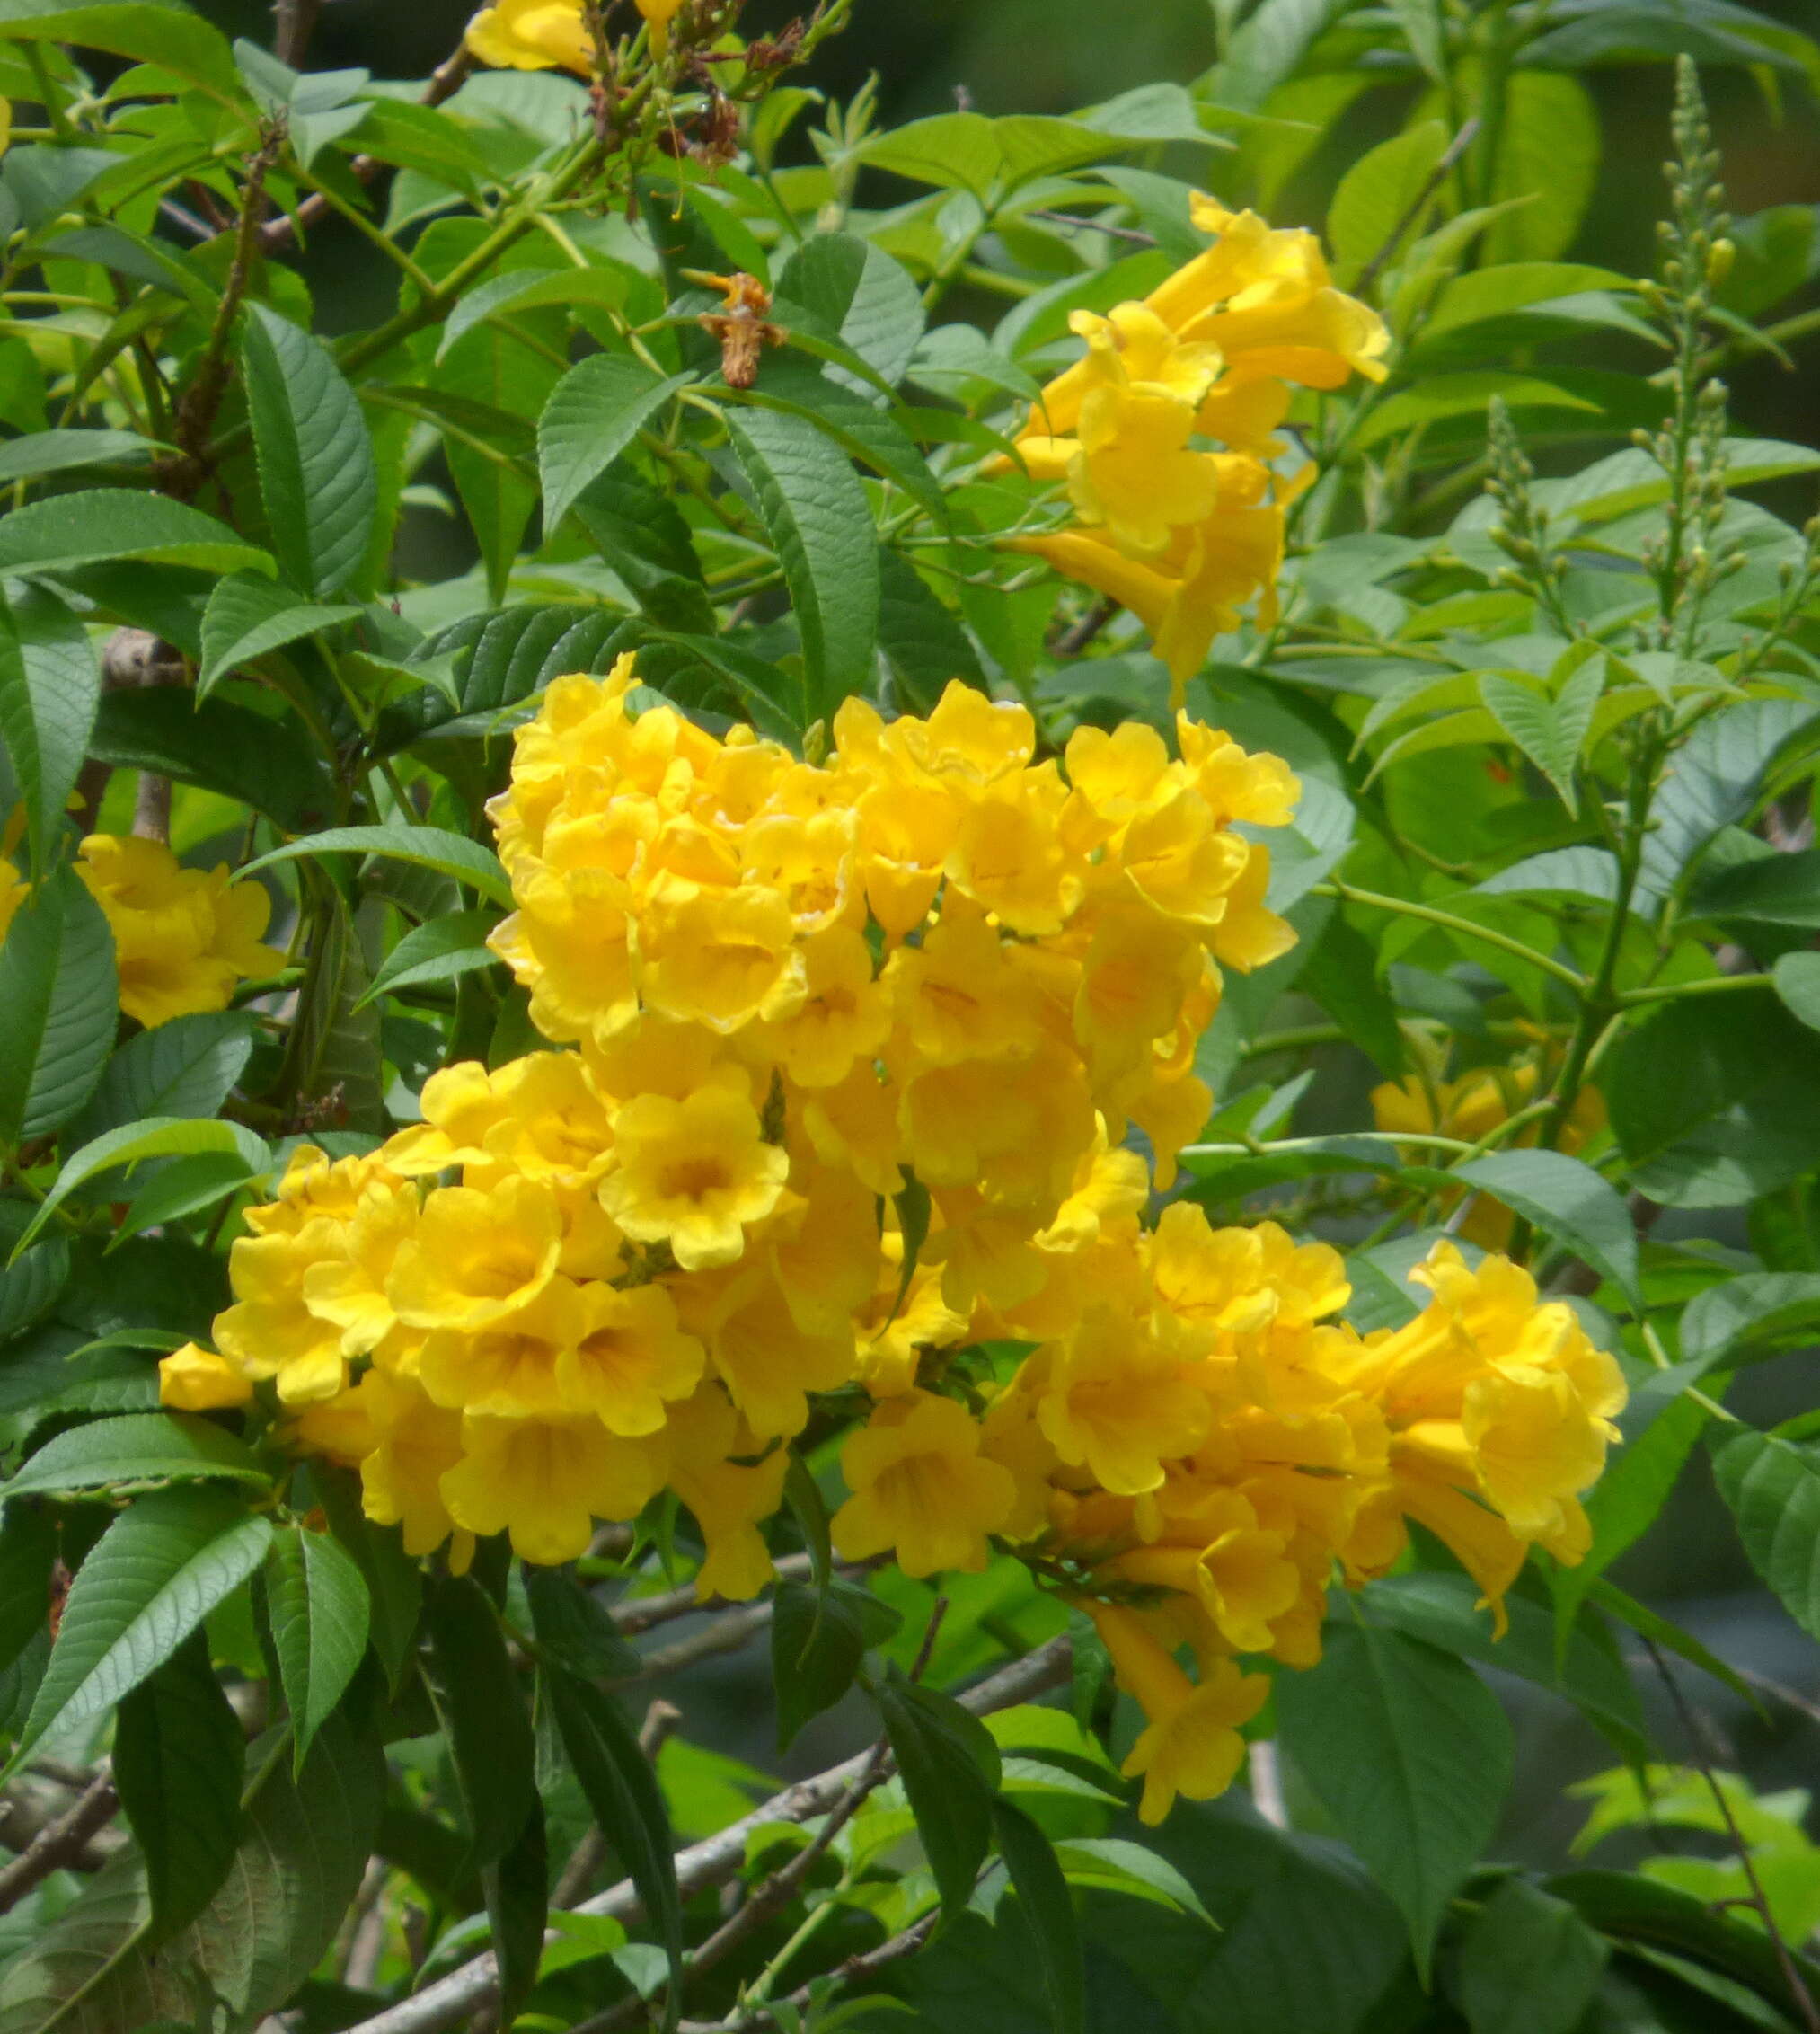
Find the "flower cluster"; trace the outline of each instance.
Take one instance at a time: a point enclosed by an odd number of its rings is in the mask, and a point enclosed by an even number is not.
[[[82,841],[75,872],[101,906],[113,936],[121,1011],[148,1029],[184,1014],[225,1010],[239,980],[272,975],[284,966],[284,954],[261,942],[269,917],[270,898],[258,883],[234,884],[225,863],[208,873],[183,868],[164,844],[136,836],[96,834]],[[24,820],[22,808],[0,841],[0,942],[31,891],[13,861]]]
[[[1306,1667],[1319,1658],[1326,1592],[1336,1571],[1354,1584],[1385,1571],[1403,1551],[1409,1518],[1441,1538],[1480,1584],[1503,1628],[1502,1599],[1533,1543],[1572,1563],[1589,1543],[1580,1496],[1598,1476],[1626,1391],[1615,1361],[1593,1346],[1568,1304],[1540,1302],[1530,1275],[1497,1256],[1471,1269],[1453,1243],[1441,1243],[1413,1277],[1433,1297],[1408,1326],[1364,1336],[1334,1317],[1350,1296],[1341,1258],[1324,1243],[1297,1245],[1275,1224],[1214,1231],[1197,1206],[1177,1201],[1148,1234],[1134,1219],[1102,1224],[1077,1324],[1029,1356],[985,1414],[984,1451],[1016,1484],[1010,1525],[1085,1598],[1121,1678],[1150,1719],[1126,1769],[1145,1778],[1144,1819],[1158,1820],[1179,1791],[1200,1799],[1227,1784],[1241,1755],[1238,1728],[1261,1705],[1268,1684],[1236,1664],[1248,1652]],[[1185,1645],[1197,1662],[1197,1685],[1176,1660]]]
[[[1269,463],[1286,448],[1277,432],[1290,407],[1293,387],[1336,390],[1355,372],[1382,381],[1388,333],[1375,312],[1334,287],[1317,240],[1306,231],[1273,229],[1250,211],[1234,215],[1198,193],[1192,199],[1194,224],[1216,240],[1141,302],[1122,303],[1105,316],[1080,310],[1070,320],[1087,353],[1044,390],[1017,442],[1023,465],[1036,481],[1064,482],[1077,520],[1067,528],[1013,542],[1134,612],[1148,630],[1180,694],[1218,633],[1236,627],[1240,606],[1257,595],[1264,621],[1275,618],[1275,585],[1284,555],[1285,504],[1314,477],[1307,464],[1287,481]]]
[[[1233,827],[1286,820],[1297,785],[1281,764],[1183,721],[1179,758],[1147,727],[1078,732],[1065,761],[1037,763],[1031,716],[956,684],[929,717],[887,722],[856,699],[842,707],[830,760],[813,766],[740,728],[716,738],[667,705],[634,713],[630,659],[607,679],[560,679],[518,738],[510,788],[493,810],[518,910],[494,934],[545,1037],[566,1047],[493,1069],[458,1064],[426,1083],[421,1122],[365,1158],[302,1154],[230,1257],[236,1304],[216,1322],[217,1358],[187,1350],[165,1372],[171,1402],[198,1405],[270,1380],[302,1446],[359,1463],[374,1517],[403,1521],[414,1552],[448,1534],[508,1531],[526,1559],[558,1561],[582,1551],[596,1518],[628,1518],[667,1484],[693,1509],[711,1546],[703,1588],[749,1595],[771,1571],[755,1526],[779,1504],[786,1441],[805,1428],[813,1394],[860,1389],[888,1403],[850,1466],[855,1498],[835,1525],[844,1552],[872,1551],[924,1453],[979,1431],[959,1405],[914,1393],[926,1354],[997,1334],[1037,1339],[1075,1311],[1082,1264],[1105,1213],[1134,1216],[1149,1192],[1149,1167],[1119,1142],[1140,1125],[1164,1180],[1210,1104],[1191,1067],[1196,1040],[1218,1004],[1220,961],[1246,969],[1283,951],[1291,935],[1264,905],[1269,854]],[[955,1564],[952,1534],[899,1549],[912,1570]],[[977,1464],[969,1473],[1010,1511],[1004,1472]],[[990,1506],[960,1564],[984,1564]]]
[[[1263,1225],[1215,1232],[1190,1201],[1144,1213],[1210,1103],[1191,1066],[1227,965],[1247,968],[1282,952],[1290,934],[1265,906],[1268,853],[1235,829],[1285,820],[1297,788],[1286,769],[1182,718],[1176,756],[1147,726],[1077,731],[1062,759],[1038,761],[1029,715],[956,684],[929,716],[892,721],[847,701],[826,762],[811,765],[739,728],[718,738],[636,689],[629,659],[606,679],[559,679],[518,738],[510,787],[491,809],[518,909],[493,934],[553,1048],[496,1067],[455,1064],[426,1083],[420,1122],[359,1157],[301,1150],[230,1256],[234,1303],[215,1323],[216,1354],[190,1346],[163,1365],[165,1402],[195,1410],[243,1403],[267,1386],[294,1448],[358,1467],[368,1516],[400,1526],[413,1554],[504,1532],[526,1560],[561,1562],[668,1489],[694,1517],[705,1549],[701,1593],[748,1597],[773,1573],[763,1527],[782,1504],[792,1440],[844,1433],[833,1543],[848,1560],[889,1553],[910,1576],[979,1569],[1007,1546],[1098,1618],[1119,1675],[1151,1717],[1133,1757],[1150,1815],[1224,1785],[1264,1685],[1238,1656],[1315,1659],[1329,1580],[1382,1572],[1413,1517],[1450,1543],[1496,1604],[1533,1543],[1573,1560],[1586,1538],[1577,1498],[1598,1472],[1623,1387],[1573,1315],[1501,1259],[1472,1270],[1445,1244],[1421,1274],[1434,1301],[1407,1329],[1365,1337],[1334,1319],[1349,1292],[1338,1253]]]
[[[108,919],[116,949],[121,1010],[149,1029],[178,1016],[226,1009],[237,981],[272,975],[284,966],[285,955],[261,942],[271,908],[269,895],[257,882],[234,884],[225,863],[208,872],[183,868],[164,844],[136,836],[95,834],[83,840],[75,870]]]
[[[565,68],[585,77],[594,75],[597,53],[582,0],[499,0],[476,13],[465,32],[465,46],[473,58],[490,66],[531,70]],[[670,24],[685,0],[634,0],[639,11],[649,25],[653,50],[661,57],[667,50]]]

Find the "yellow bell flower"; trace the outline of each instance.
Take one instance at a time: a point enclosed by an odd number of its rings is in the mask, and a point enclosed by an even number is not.
[[[633,1439],[660,1431],[669,1416],[669,1402],[687,1399],[700,1385],[707,1359],[702,1341],[679,1330],[674,1298],[661,1287],[650,1284],[620,1290],[599,1281],[579,1287],[579,1315],[573,1337],[557,1354],[554,1377],[565,1410],[595,1414],[611,1432]]]
[[[834,1391],[853,1381],[856,1358],[851,1329],[838,1334],[809,1332],[798,1323],[784,1291],[768,1268],[738,1272],[689,1325],[704,1337],[716,1372],[745,1421],[755,1434],[764,1438],[794,1437],[808,1423],[808,1393]]]
[[[269,918],[270,898],[257,883],[232,886],[225,865],[209,873],[184,869],[162,842],[99,834],[83,840],[75,870],[106,915],[116,948],[121,1010],[149,1029],[178,1016],[226,1009],[237,980],[277,973],[285,957],[259,940]]]
[[[1224,1642],[1238,1650],[1264,1652],[1273,1646],[1272,1624],[1292,1609],[1301,1592],[1301,1574],[1285,1556],[1286,1540],[1280,1533],[1262,1529],[1252,1506],[1235,1490],[1209,1492],[1194,1522],[1210,1534],[1203,1546],[1158,1545],[1130,1551],[1106,1563],[1100,1572],[1109,1579],[1177,1590],[1197,1600]]]
[[[1269,1693],[1269,1681],[1263,1676],[1243,1676],[1231,1659],[1217,1660],[1197,1687],[1163,1646],[1128,1610],[1091,1602],[1085,1605],[1110,1656],[1118,1682],[1137,1699],[1149,1720],[1121,1768],[1126,1776],[1144,1779],[1139,1817],[1148,1826],[1162,1823],[1178,1795],[1198,1800],[1213,1799],[1229,1787],[1244,1759],[1244,1742],[1238,1729],[1259,1712]]]
[[[1038,1418],[1045,1435],[1063,1462],[1085,1467],[1104,1490],[1131,1497],[1156,1488],[1164,1481],[1163,1461],[1193,1451],[1207,1429],[1210,1411],[1206,1398],[1184,1379],[1175,1360],[1147,1338],[1143,1325],[1108,1308],[1094,1308],[1073,1336],[1056,1349],[1047,1387],[1038,1400]]]
[[[415,1187],[375,1184],[365,1191],[342,1232],[343,1256],[312,1265],[303,1275],[303,1294],[312,1313],[340,1329],[342,1353],[351,1357],[377,1351],[398,1331],[398,1322],[386,1287],[400,1250],[415,1232],[420,1209]]]
[[[795,941],[795,925],[786,899],[774,889],[746,887],[655,900],[641,933],[639,980],[646,1007],[673,1019],[697,1022],[718,1033],[729,1033],[756,1021],[780,1022],[799,1012],[808,997],[807,968]]]
[[[558,1372],[561,1354],[574,1346],[582,1331],[581,1296],[573,1283],[559,1275],[511,1313],[472,1331],[440,1327],[427,1333],[417,1358],[417,1379],[435,1402],[447,1408],[515,1418],[559,1417],[571,1411],[560,1384]]]
[[[436,1405],[416,1384],[372,1369],[355,1389],[379,1441],[359,1463],[364,1514],[376,1525],[402,1526],[404,1552],[417,1558],[432,1552],[454,1534],[455,1542],[450,1567],[463,1572],[472,1553],[472,1535],[458,1529],[441,1497],[440,1480],[462,1457],[460,1415]]]
[[[834,1544],[844,1559],[860,1561],[890,1550],[906,1574],[916,1579],[944,1570],[981,1572],[989,1558],[988,1537],[1004,1525],[1013,1508],[1017,1490],[1011,1472],[980,1454],[980,1429],[963,1405],[929,1393],[916,1391],[877,1405],[867,1426],[846,1440],[842,1452],[843,1474],[852,1493],[831,1522]]]
[[[779,1510],[791,1457],[787,1449],[774,1446],[768,1450],[743,1422],[720,1386],[711,1383],[670,1410],[669,1432],[672,1452],[671,1486],[694,1515],[706,1543],[706,1555],[694,1580],[698,1597],[744,1601],[756,1596],[774,1579],[775,1568],[760,1526]]]
[[[398,1250],[386,1294],[399,1320],[412,1327],[473,1333],[503,1321],[535,1298],[555,1274],[563,1239],[556,1196],[542,1182],[511,1175],[489,1192],[464,1187],[440,1188],[425,1202],[415,1234]]]
[[[229,1253],[230,1278],[236,1302],[215,1320],[215,1338],[223,1357],[253,1381],[275,1380],[281,1402],[292,1406],[333,1397],[346,1384],[347,1371],[340,1329],[312,1312],[305,1300],[305,1281],[313,1266],[340,1261],[345,1256],[344,1229],[330,1216],[315,1216],[293,1234],[281,1231],[236,1239]]]
[[[1027,438],[1018,447],[1032,479],[1065,481],[1077,513],[1087,525],[1104,527],[1118,547],[1134,557],[1152,556],[1164,550],[1175,526],[1200,522],[1215,512],[1220,494],[1220,472],[1214,455],[1188,448],[1197,426],[1195,409],[1165,392],[1105,384],[1090,389],[1082,402],[1077,438]]]
[[[252,1402],[253,1387],[245,1375],[225,1358],[191,1342],[161,1359],[159,1366],[160,1404],[174,1411],[199,1412],[239,1407]]]
[[[596,1419],[517,1419],[471,1411],[461,1419],[463,1458],[442,1474],[441,1497],[455,1524],[481,1537],[508,1532],[514,1551],[526,1561],[553,1565],[576,1559],[588,1548],[596,1518],[620,1520],[634,1517],[664,1483],[668,1463],[663,1439],[631,1440],[613,1435]]]
[[[773,1213],[783,1190],[790,1165],[785,1150],[764,1141],[759,1113],[745,1095],[728,1088],[709,1088],[678,1101],[661,1094],[643,1094],[622,1106],[614,1122],[617,1164],[601,1183],[600,1201],[624,1234],[644,1243],[667,1243],[680,1267],[690,1271],[732,1264],[745,1252],[747,1228]]]
[[[480,62],[492,66],[532,70],[563,67],[584,76],[591,75],[595,62],[594,47],[584,22],[580,0],[500,0],[473,16],[464,37],[468,51]]]
[[[634,0],[639,11],[649,25],[653,49],[659,57],[667,52],[670,24],[687,0]]]
[[[765,1029],[762,1044],[799,1087],[816,1089],[833,1087],[846,1079],[858,1061],[870,1062],[888,1038],[893,1022],[889,993],[874,980],[872,955],[862,934],[850,928],[835,925],[803,944],[806,999],[795,1014]]]

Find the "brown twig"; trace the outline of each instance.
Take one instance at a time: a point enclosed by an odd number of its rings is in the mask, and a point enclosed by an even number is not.
[[[194,375],[177,408],[172,434],[181,456],[165,465],[159,477],[163,492],[185,500],[198,491],[208,473],[205,450],[230,378],[229,355],[234,324],[252,278],[265,208],[265,182],[284,148],[283,130],[274,126],[248,162],[234,254],[210,334]]]
[[[1724,1791],[1701,1746],[1701,1732],[1692,1710],[1657,1645],[1647,1637],[1641,1640],[1667,1692],[1687,1738],[1692,1761],[1705,1781],[1751,1889],[1747,1904],[1755,1909],[1768,1934],[1783,1979],[1808,2034],[1820,2034],[1820,2012],[1801,1975],[1771,1907],[1748,1846]]]
[[[1155,248],[1158,243],[1155,236],[1140,229],[1111,225],[1098,218],[1088,219],[1049,209],[1033,208],[1023,216],[1054,224],[1098,232],[1107,236],[1146,248]]]
[[[634,1636],[656,1626],[690,1614],[738,1606],[719,1597],[700,1598],[692,1584],[659,1595],[625,1600],[614,1605],[610,1614],[621,1635]],[[780,1577],[795,1578],[809,1574],[812,1564],[808,1554],[787,1555],[775,1564]]]
[[[767,1601],[733,1609],[698,1633],[645,1655],[638,1674],[605,1684],[612,1690],[622,1691],[680,1670],[706,1658],[740,1649],[772,1622],[773,1605]]]
[[[303,67],[322,4],[322,0],[275,0],[273,10],[277,23],[276,53],[279,60],[293,69],[299,70]]]
[[[91,1841],[113,1817],[120,1805],[110,1773],[102,1773],[65,1814],[45,1827],[0,1873],[0,1914],[6,1913],[54,1870],[76,1862]]]
[[[1061,658],[1073,658],[1091,643],[1118,613],[1118,604],[1109,599],[1101,599],[1093,606],[1085,615],[1057,637],[1051,647],[1055,655]]]

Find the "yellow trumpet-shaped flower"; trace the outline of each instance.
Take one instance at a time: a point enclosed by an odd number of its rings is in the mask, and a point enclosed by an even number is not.
[[[470,1412],[462,1420],[463,1458],[441,1475],[440,1494],[455,1523],[482,1537],[508,1531],[515,1552],[528,1561],[552,1565],[576,1559],[588,1549],[596,1519],[633,1518],[662,1485],[668,1464],[662,1440],[632,1441],[613,1435],[596,1419],[517,1419]]]
[[[198,1412],[240,1407],[252,1401],[252,1385],[241,1370],[220,1356],[190,1342],[163,1358],[159,1365],[160,1404],[173,1410]]]
[[[700,1384],[707,1360],[702,1342],[679,1330],[674,1299],[662,1287],[649,1285],[623,1290],[592,1281],[579,1289],[579,1314],[573,1335],[556,1357],[556,1384],[567,1411],[594,1413],[612,1432],[633,1439],[664,1428],[671,1402],[686,1399]]]
[[[594,45],[586,27],[579,0],[499,0],[473,16],[465,33],[466,49],[477,60],[489,66],[529,70],[562,67],[584,76],[591,74],[595,60]]]
[[[921,1391],[879,1403],[867,1426],[844,1445],[841,1467],[852,1494],[836,1513],[832,1525],[833,1542],[844,1559],[862,1560],[890,1550],[907,1576],[921,1577],[943,1570],[983,1570],[989,1556],[988,1537],[1008,1521],[1016,1499],[1016,1485],[1009,1470],[980,1454],[981,1430],[964,1407],[953,1401]]]
[[[1140,1703],[1149,1720],[1121,1769],[1127,1777],[1144,1777],[1139,1818],[1150,1826],[1162,1822],[1179,1794],[1197,1801],[1214,1798],[1229,1787],[1245,1756],[1240,1728],[1256,1715],[1270,1692],[1267,1676],[1243,1675],[1230,1658],[1215,1660],[1197,1687],[1163,1646],[1130,1611],[1091,1603],[1087,1608],[1110,1656],[1118,1680]]]
[[[464,1187],[443,1188],[426,1201],[415,1234],[401,1246],[387,1284],[387,1296],[399,1319],[411,1327],[475,1332],[504,1320],[535,1299],[555,1274],[564,1236],[557,1198],[545,1183],[514,1174],[489,1192]]]
[[[789,1171],[789,1156],[782,1147],[764,1142],[759,1113],[745,1095],[728,1088],[708,1088],[677,1101],[663,1095],[642,1095],[623,1106],[615,1120],[617,1166],[601,1184],[601,1203],[623,1233],[640,1243],[666,1243],[685,1271],[735,1263],[745,1251],[747,1228],[771,1214],[779,1202]]]

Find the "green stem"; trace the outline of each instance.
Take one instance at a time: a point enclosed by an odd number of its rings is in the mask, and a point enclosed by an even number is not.
[[[1313,887],[1310,893],[1418,919],[1443,927],[1457,935],[1497,948],[1556,978],[1580,995],[1589,986],[1586,977],[1567,965],[1505,934],[1434,906],[1356,888],[1335,878]]]
[[[1766,972],[1706,977],[1692,981],[1660,985],[1618,992],[1615,1000],[1621,1009],[1696,996],[1727,994],[1774,987],[1774,976]]]

